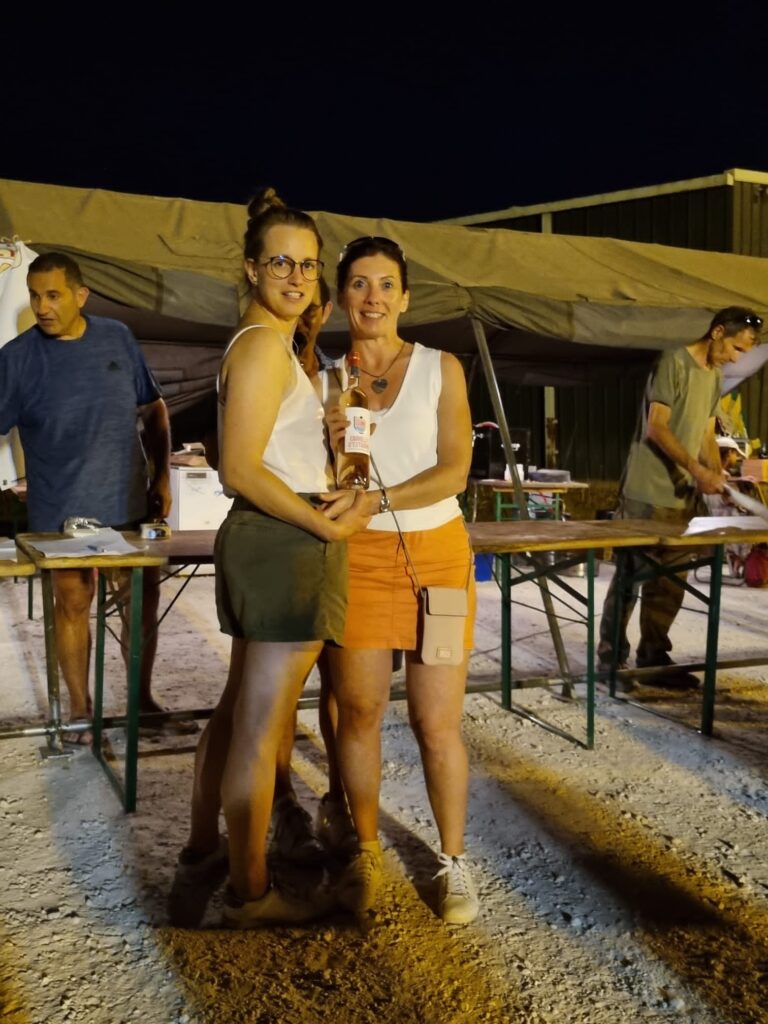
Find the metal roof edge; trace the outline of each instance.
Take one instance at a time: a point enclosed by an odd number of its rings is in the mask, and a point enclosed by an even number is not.
[[[737,181],[758,184],[768,184],[768,172],[756,171],[735,168],[713,175],[643,187],[526,206],[517,206],[497,211],[446,219],[434,222],[441,224],[472,226],[481,226],[485,223],[533,215],[550,213],[601,205],[611,202],[618,202],[686,191],[692,191],[724,185],[731,186]]]

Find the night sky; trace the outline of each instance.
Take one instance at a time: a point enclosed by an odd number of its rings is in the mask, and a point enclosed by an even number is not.
[[[0,177],[202,199],[244,202],[258,185],[273,184],[292,205],[358,215],[430,220],[713,174],[735,166],[768,172],[766,4],[734,4],[707,18],[704,5],[632,5],[607,7],[605,17],[578,12],[564,19],[548,4],[540,15],[484,6],[478,15],[414,17],[404,5],[337,9],[322,20],[296,9],[267,20],[259,4],[248,21],[224,5],[196,9],[157,4],[151,18],[134,5],[92,18],[80,7],[58,8],[49,22],[39,13],[19,14],[8,38],[16,39],[17,57],[6,61],[5,78],[13,80],[0,108]]]

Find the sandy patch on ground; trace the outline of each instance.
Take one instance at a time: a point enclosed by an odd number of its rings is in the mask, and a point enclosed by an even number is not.
[[[699,697],[643,688],[638,702],[678,717],[674,723],[625,702],[600,698],[595,751],[590,752],[501,709],[497,694],[467,697],[465,730],[473,769],[467,839],[482,899],[482,917],[465,929],[447,928],[434,915],[435,830],[403,704],[392,703],[385,723],[382,818],[388,880],[380,907],[360,923],[340,913],[309,928],[233,933],[218,929],[221,889],[181,891],[174,881],[174,861],[185,836],[193,754],[188,739],[142,743],[138,813],[126,818],[96,762],[83,750],[66,762],[41,760],[35,738],[0,742],[0,1020],[20,1024],[51,1022],[182,1024],[212,1022],[383,1024],[496,1022],[618,1024],[641,1021],[748,1022],[768,1020],[768,799],[765,786],[768,718],[768,668],[720,674],[716,741],[706,740],[684,725],[698,722]],[[158,695],[173,707],[210,706],[224,682],[228,644],[214,625],[211,580],[194,582],[165,623],[156,673]],[[26,621],[26,586],[0,583],[0,653],[4,666],[4,724],[38,719],[46,707],[41,619]],[[721,652],[733,657],[765,651],[765,592],[728,587],[724,596]],[[300,794],[312,811],[324,789],[324,759],[314,711],[303,711],[294,760]],[[551,647],[542,617],[516,605],[514,665],[520,674],[554,671]],[[499,674],[498,599],[493,584],[482,584],[473,680],[496,680]],[[515,701],[560,728],[583,737],[584,708],[538,688],[516,691]],[[701,656],[704,619],[691,605],[675,626],[676,657]],[[124,693],[117,653],[110,648],[108,712],[120,712]],[[583,628],[568,625],[564,634],[574,668],[584,665]],[[608,583],[605,566],[597,590]]]

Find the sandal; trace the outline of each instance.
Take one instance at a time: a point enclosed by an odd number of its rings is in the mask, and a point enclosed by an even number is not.
[[[61,737],[62,743],[68,746],[76,746],[91,747],[93,742],[93,735],[90,719],[74,719],[67,723],[69,725],[86,725],[89,727],[77,731],[61,730]]]

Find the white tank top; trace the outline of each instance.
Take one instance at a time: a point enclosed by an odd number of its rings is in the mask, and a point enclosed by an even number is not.
[[[321,493],[333,486],[324,428],[324,411],[312,384],[302,369],[290,345],[286,342],[286,350],[291,360],[293,380],[281,402],[276,420],[262,458],[263,465],[277,476],[296,493]],[[237,340],[246,332],[266,325],[250,325],[237,332],[228,345],[223,358],[227,355]],[[223,402],[219,397],[219,425],[220,467],[222,464],[223,436],[221,425]],[[231,497],[235,496],[221,477],[220,470],[220,478],[226,494]],[[221,382],[217,377],[217,392]],[[259,401],[256,394],[254,402]]]
[[[415,343],[401,388],[392,406],[385,410],[371,413],[372,423],[376,423],[376,429],[371,438],[371,450],[384,488],[404,481],[436,465],[438,432],[437,413],[442,384],[441,351]],[[438,528],[461,514],[456,496],[450,496],[433,504],[420,508],[396,510],[397,519],[403,532]],[[388,512],[372,516],[368,529],[380,531],[396,532],[397,528],[392,514]],[[343,388],[347,385],[346,363],[343,357],[333,365],[340,368]],[[378,490],[380,486],[372,465],[369,490]]]

